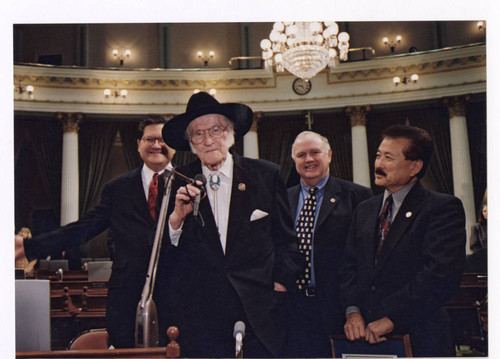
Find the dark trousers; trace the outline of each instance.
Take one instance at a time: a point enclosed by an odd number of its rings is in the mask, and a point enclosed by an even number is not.
[[[317,301],[317,297],[308,297],[303,293],[290,293],[288,307],[288,328],[287,351],[287,357],[296,358],[331,358],[332,354],[330,342],[322,321]]]

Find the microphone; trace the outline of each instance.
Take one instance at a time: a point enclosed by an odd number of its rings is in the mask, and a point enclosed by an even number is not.
[[[233,335],[235,339],[235,358],[242,358],[243,356],[242,348],[243,346],[243,339],[245,336],[245,323],[241,321],[237,321],[234,326]]]
[[[202,174],[197,174],[194,178],[193,184],[202,190],[203,189],[199,187],[203,187],[206,185],[207,181],[204,175]],[[193,216],[197,218],[199,211],[199,206],[201,198],[202,191],[201,190],[200,194],[197,194],[194,199],[193,206]],[[200,186],[195,182],[197,181],[202,182],[202,186]]]

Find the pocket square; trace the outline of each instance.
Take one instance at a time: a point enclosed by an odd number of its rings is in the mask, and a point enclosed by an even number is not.
[[[250,221],[254,221],[262,218],[268,216],[268,213],[257,209],[258,210],[254,210],[252,214],[251,213]]]

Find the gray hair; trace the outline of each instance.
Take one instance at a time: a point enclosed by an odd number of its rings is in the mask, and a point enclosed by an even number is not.
[[[311,131],[304,131],[300,133],[299,133],[295,139],[292,145],[291,153],[291,157],[295,160],[294,155],[294,148],[297,141],[306,136],[311,135],[318,137],[323,143],[326,151],[332,150],[331,149],[331,147],[327,138],[315,132]]]
[[[220,114],[214,114],[218,116],[218,120],[220,121],[222,126],[226,127],[226,132],[227,130],[228,134],[226,137],[226,145],[228,149],[232,146],[233,146],[235,142],[234,129],[234,123],[225,116]],[[185,138],[189,140],[188,141],[190,148],[193,154],[197,154],[194,146],[189,139],[191,126],[193,122],[190,122],[186,129],[185,134]]]

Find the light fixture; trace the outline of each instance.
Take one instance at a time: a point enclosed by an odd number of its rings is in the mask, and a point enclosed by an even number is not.
[[[486,29],[486,26],[484,21],[478,21],[476,25],[477,25],[478,30],[483,31],[487,30]]]
[[[333,67],[337,64],[338,60],[346,61],[348,56],[349,46],[349,34],[345,32],[338,33],[338,24],[330,20],[330,22],[275,22],[268,39],[263,39],[260,44],[263,51],[262,56],[266,68],[274,65],[277,72],[283,72],[285,69],[296,76],[305,80],[309,80],[326,67]]]
[[[401,43],[402,38],[401,35],[397,35],[395,39],[390,41],[388,37],[384,37],[382,40],[384,45],[389,46],[390,48],[392,53],[395,53],[395,49],[397,45]]]
[[[105,98],[109,98],[111,97],[116,98],[120,98],[120,97],[124,99],[128,95],[128,91],[124,89],[120,90],[119,91],[116,83],[115,86],[114,90],[108,89],[103,90]]]
[[[202,59],[203,62],[205,67],[208,67],[208,63],[210,59],[211,59],[215,56],[215,52],[211,50],[210,52],[209,50],[208,56],[204,56],[204,54],[202,51],[198,51],[197,54],[198,58]]]
[[[14,90],[15,92],[21,94],[19,95],[24,95],[24,94],[28,95],[30,99],[33,99],[34,87],[31,85],[29,85],[25,87],[22,86],[22,81],[19,81],[19,83],[17,87],[14,85]]]
[[[415,73],[413,74],[409,77],[408,78],[405,72],[402,77],[398,76],[394,77],[393,80],[394,85],[397,86],[400,84],[402,84],[406,85],[410,83],[416,84],[418,82],[419,76],[419,75]]]
[[[131,55],[131,50],[128,49],[123,52],[124,53],[119,54],[119,51],[116,49],[114,49],[112,53],[114,59],[119,59],[119,63],[121,67],[122,66],[124,65],[124,61],[125,59],[130,57]]]
[[[216,89],[213,88],[208,91],[208,92],[211,96],[215,97],[216,93],[217,93]],[[199,89],[195,89],[193,92],[193,94],[196,94],[200,92],[201,90]],[[205,91],[206,93],[206,89],[202,90]]]

